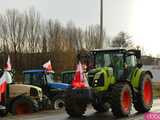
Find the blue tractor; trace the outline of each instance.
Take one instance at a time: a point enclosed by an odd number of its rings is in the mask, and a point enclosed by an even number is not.
[[[65,97],[64,93],[66,89],[70,87],[70,85],[65,83],[57,82],[55,80],[56,75],[54,71],[48,71],[44,69],[33,69],[31,70],[27,70],[23,71],[24,79],[24,84],[32,85],[37,86],[41,88],[42,88],[44,96],[48,98],[51,104],[51,108],[54,109],[60,109],[64,107],[64,95]]]

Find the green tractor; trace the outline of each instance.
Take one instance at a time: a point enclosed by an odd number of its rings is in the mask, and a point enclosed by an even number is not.
[[[150,71],[145,71],[140,67],[142,67],[141,60],[141,51],[133,49],[128,50],[124,49],[115,49],[98,49],[90,51],[85,54],[81,54],[77,57],[82,64],[86,64],[87,66],[86,74],[89,87],[81,86],[74,84],[71,85],[71,88],[66,91],[66,100],[65,98],[66,112],[72,117],[79,117],[86,113],[85,111],[88,104],[92,104],[93,108],[98,112],[107,112],[111,107],[113,115],[117,117],[117,118],[121,117],[125,117],[129,115],[131,110],[132,104],[133,102],[134,107],[139,113],[143,113],[147,112],[151,109],[153,100],[152,99],[153,96],[152,91],[152,84],[151,79],[154,77]],[[83,82],[82,80],[78,82]]]

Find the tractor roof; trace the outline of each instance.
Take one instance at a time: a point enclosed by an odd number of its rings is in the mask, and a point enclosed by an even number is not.
[[[61,74],[70,73],[74,73],[76,71],[72,70],[66,70],[62,72],[61,73]]]
[[[30,73],[41,72],[45,72],[45,70],[35,69],[33,70],[26,70],[22,72],[25,73]]]
[[[126,52],[127,50],[123,48],[109,48],[105,49],[95,49],[90,51],[93,52],[103,52],[114,51],[117,52],[115,51],[119,52],[117,51],[122,51]]]
[[[32,69],[30,70],[26,70],[22,72],[24,73],[35,73],[46,72],[46,70],[42,69]],[[52,71],[51,71],[51,72],[55,73]]]
[[[106,49],[95,49],[90,51],[93,52],[121,52],[134,51],[140,51],[135,49],[119,48],[108,48]]]

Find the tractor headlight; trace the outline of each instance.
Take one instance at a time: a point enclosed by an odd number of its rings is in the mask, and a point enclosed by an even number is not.
[[[105,80],[105,79],[103,74],[98,74],[97,77],[99,75],[99,78],[98,79],[94,79],[94,83],[95,87],[100,87],[104,86]]]
[[[39,93],[37,89],[33,88],[31,88],[30,91],[30,96],[31,96],[35,97],[39,95]]]

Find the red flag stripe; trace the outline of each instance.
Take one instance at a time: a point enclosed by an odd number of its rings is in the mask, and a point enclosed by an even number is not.
[[[72,87],[75,88],[84,88],[89,87],[88,84],[88,82],[84,75],[83,69],[81,64],[80,62],[77,66],[76,72],[74,76],[74,78],[72,82]]]
[[[0,86],[0,93],[5,93],[7,85],[7,81],[6,80],[3,82],[2,83]]]

